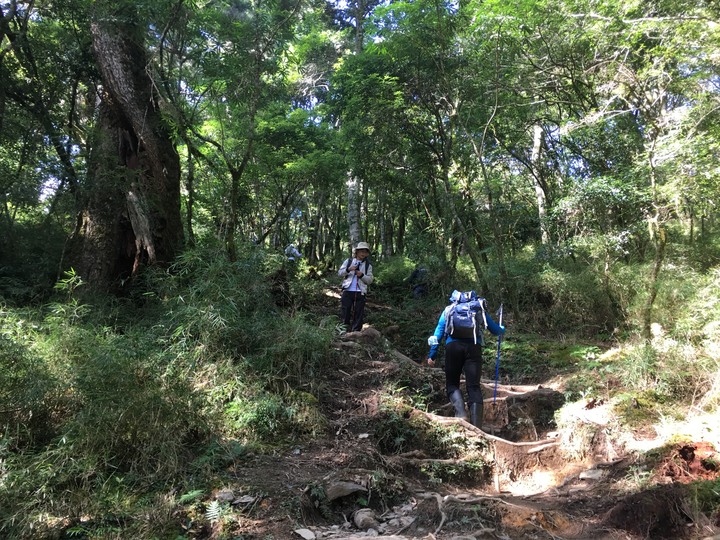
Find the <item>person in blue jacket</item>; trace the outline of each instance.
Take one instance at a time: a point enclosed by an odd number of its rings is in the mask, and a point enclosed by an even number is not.
[[[445,339],[445,362],[446,390],[448,398],[455,409],[455,417],[466,418],[465,405],[460,387],[460,378],[463,371],[465,375],[470,421],[476,427],[481,428],[483,417],[483,397],[480,384],[482,363],[482,349],[483,345],[482,334],[485,327],[494,335],[501,335],[505,333],[505,327],[497,324],[485,310],[480,310],[477,316],[480,338],[460,338],[452,336],[449,319],[452,308],[462,301],[478,300],[475,291],[461,293],[455,290],[450,298],[451,304],[444,309],[439,319],[434,333],[428,340],[430,347],[427,362],[430,367],[435,366],[435,359],[440,345]],[[484,298],[479,300],[484,305]]]

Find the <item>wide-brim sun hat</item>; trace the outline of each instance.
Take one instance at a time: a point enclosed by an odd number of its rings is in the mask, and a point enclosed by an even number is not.
[[[359,242],[355,248],[355,250],[359,250],[364,249],[368,251],[369,252],[371,252],[370,246],[365,242]]]

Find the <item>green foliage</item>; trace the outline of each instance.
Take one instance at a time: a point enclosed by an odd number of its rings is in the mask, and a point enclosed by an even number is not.
[[[382,508],[389,508],[396,504],[403,502],[403,496],[406,495],[408,487],[403,479],[394,474],[389,474],[382,470],[376,470],[371,475],[369,485],[369,490],[368,501],[362,506],[370,506],[370,503],[374,503]]]
[[[697,314],[698,310],[691,308],[697,301],[706,306],[706,298],[698,294],[702,289],[706,294],[710,293],[712,298],[716,298],[718,294],[712,294],[712,277],[698,272],[692,268],[678,261],[666,264],[657,286],[657,296],[653,307],[652,322],[660,326],[657,331],[674,333],[673,329],[676,324],[678,315],[682,313],[677,306],[688,306]],[[627,307],[627,322],[629,327],[640,329],[642,322],[642,310],[649,292],[649,276],[651,272],[651,265],[636,265],[620,269],[617,281],[625,283],[633,283],[634,293]],[[692,322],[687,318],[685,325]]]
[[[244,458],[249,451],[249,447],[235,439],[229,439],[212,437],[205,445],[191,464],[191,468],[200,475],[211,474],[222,470],[231,465],[235,460]],[[229,419],[225,422],[229,427],[232,423]]]
[[[199,499],[205,495],[205,491],[196,489],[197,490],[192,490],[180,496],[177,502],[182,505],[195,501]]]
[[[40,325],[36,319],[36,312],[28,310],[22,311],[0,309],[0,426],[3,432],[12,438],[15,444],[23,448],[48,443],[56,434],[59,426],[71,412],[73,403],[63,369],[46,361],[40,350],[33,346],[40,337]]]
[[[319,391],[317,375],[326,364],[333,327],[306,315],[293,316],[274,304],[268,282],[256,278],[273,269],[262,252],[249,250],[246,257],[233,264],[204,247],[183,254],[169,276],[147,271],[143,277],[147,293],[124,301],[84,293],[80,277],[69,273],[58,285],[59,298],[41,311],[4,310],[0,325],[0,419],[4,434],[0,460],[0,507],[8,536],[38,526],[49,505],[65,516],[90,514],[98,519],[74,528],[76,534],[100,535],[104,514],[127,515],[144,506],[136,500],[141,492],[170,485],[185,474],[213,475],[247,451],[241,440],[273,445],[296,442],[325,429],[312,391]],[[142,528],[148,523],[132,520]]]
[[[191,455],[192,444],[207,437],[208,425],[203,413],[202,396],[193,391],[191,382],[164,376],[162,366],[143,358],[144,350],[133,350],[131,343],[121,339],[122,343],[100,343],[93,350],[93,357],[81,359],[75,366],[75,386],[82,408],[67,426],[67,437],[74,445],[77,452],[96,455],[110,467],[141,477],[150,474],[159,480],[169,479],[179,470]]]
[[[665,337],[656,337],[649,343],[630,342],[617,350],[577,362],[566,382],[565,389],[567,398],[588,397],[603,397],[616,396],[616,405],[628,422],[645,421],[663,414],[673,415],[682,414],[677,406],[682,400],[700,395],[706,395],[708,406],[712,407],[713,392],[718,366],[717,361],[703,355],[704,349]]]
[[[441,484],[445,482],[452,482],[461,485],[475,486],[487,482],[491,471],[491,464],[480,457],[476,457],[456,461],[458,462],[452,463],[431,462],[425,465],[421,466],[421,471],[429,477],[429,481],[434,484]]]
[[[317,376],[328,363],[328,349],[335,330],[328,324],[312,325],[308,317],[303,314],[290,315],[278,312],[274,314],[269,314],[263,319],[255,319],[246,326],[246,334],[240,337],[244,342],[243,347],[246,356],[245,361],[262,377],[278,387],[288,383],[291,387],[302,386],[315,390]]]
[[[24,304],[41,302],[49,297],[52,285],[56,277],[64,243],[63,230],[54,224],[36,224],[37,216],[28,216],[19,223],[9,226],[0,219],[0,298],[19,306]]]
[[[513,338],[504,340],[501,347],[502,373],[521,383],[527,380],[535,380],[540,373],[545,370],[544,358],[538,353],[532,344],[520,338],[514,337]]]
[[[503,340],[501,352],[501,377],[508,376],[512,381],[525,382],[543,380],[548,375],[580,373],[586,376],[591,373],[599,367],[598,358],[599,350],[596,346],[569,340],[552,340],[536,336],[514,335]],[[486,358],[494,358],[496,349],[487,347]],[[573,385],[572,379],[567,383]]]
[[[385,396],[381,403],[381,410],[374,427],[374,435],[379,447],[384,453],[397,454],[416,449],[420,449],[432,456],[446,457],[459,457],[471,452],[480,451],[482,443],[470,441],[451,427],[436,425],[420,415],[414,414],[398,391],[393,394]]]
[[[320,416],[317,410],[317,400],[309,394],[299,393],[284,395],[253,393],[253,400],[243,400],[238,397],[226,406],[227,421],[232,432],[244,435],[249,440],[276,445],[282,443],[289,443],[300,440],[305,436],[317,433],[324,427]]]
[[[649,389],[645,391],[631,392],[623,392],[615,396],[613,409],[623,421],[623,425],[634,426],[640,426],[650,424],[658,421],[665,415],[670,415],[678,412],[673,410],[675,404],[670,403],[667,397]]]
[[[602,276],[590,268],[570,259],[561,251],[539,251],[535,254],[530,249],[528,254],[515,259],[508,264],[509,282],[506,286],[510,291],[509,298],[517,298],[517,304],[511,307],[525,327],[546,333],[559,334],[571,328],[574,335],[594,335],[611,330],[617,322],[613,312],[612,302],[602,281]]]
[[[396,303],[402,302],[411,297],[410,292],[410,286],[407,280],[416,265],[409,259],[405,257],[392,257],[374,265],[374,275],[373,290],[377,289],[377,294],[381,296],[384,301]]]
[[[386,408],[376,419],[374,436],[381,452],[389,454],[398,454],[409,450],[417,445],[419,440],[417,429],[405,414],[410,410],[404,412],[391,407]]]
[[[695,482],[690,485],[693,507],[695,510],[708,516],[716,516],[720,510],[720,479],[707,481]]]

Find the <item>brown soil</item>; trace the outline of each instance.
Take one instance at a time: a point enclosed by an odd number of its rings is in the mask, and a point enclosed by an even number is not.
[[[667,449],[651,466],[654,473],[649,482],[639,453],[629,451],[617,425],[592,418],[603,405],[593,401],[577,408],[579,421],[562,429],[552,425],[553,412],[563,405],[562,395],[557,390],[535,386],[499,385],[497,401],[486,400],[483,431],[453,417],[445,400],[443,371],[420,366],[396,351],[372,328],[349,335],[337,342],[337,364],[324,375],[321,405],[328,422],[324,434],[273,456],[257,455],[235,462],[226,482],[213,496],[233,503],[235,522],[189,529],[188,537],[271,540],[308,538],[357,539],[372,536],[389,540],[513,539],[511,540],[701,538],[717,535],[720,516],[704,516],[694,509],[688,485],[693,480],[718,478],[720,457],[710,443],[686,442]],[[388,408],[387,389],[392,382],[398,394],[420,392],[430,397],[427,411]],[[445,450],[431,434],[446,433]],[[485,396],[493,396],[493,382],[486,381]],[[453,441],[462,441],[461,450],[453,449]]]

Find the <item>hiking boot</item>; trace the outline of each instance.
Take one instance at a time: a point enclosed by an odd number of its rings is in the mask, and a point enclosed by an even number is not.
[[[466,418],[465,409],[465,405],[463,400],[461,390],[455,390],[449,397],[451,402],[455,409],[455,418]]]
[[[469,406],[470,410],[471,424],[477,428],[482,429],[483,413],[483,403],[481,402],[479,403],[471,403]]]

